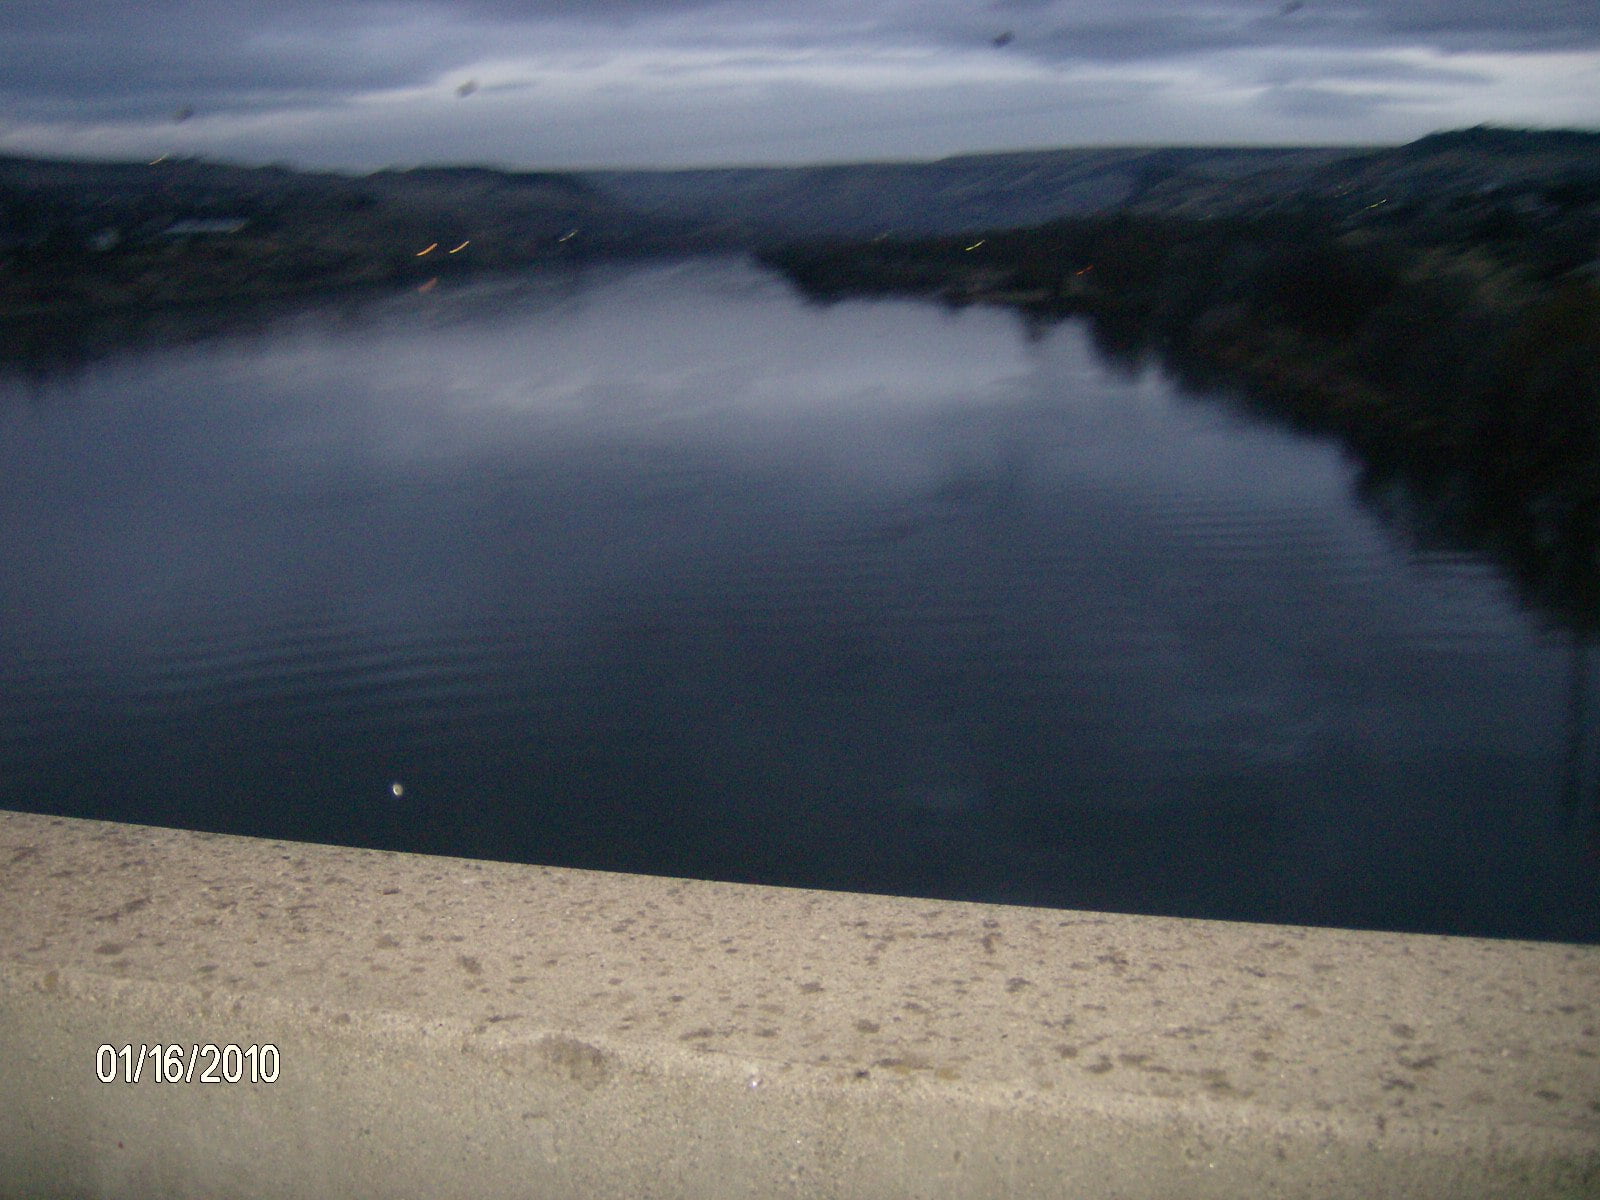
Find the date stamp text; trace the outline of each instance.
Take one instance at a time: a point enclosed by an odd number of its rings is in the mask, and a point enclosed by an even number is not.
[[[274,1083],[280,1078],[281,1058],[277,1046],[270,1043],[246,1046],[190,1043],[184,1044],[128,1044],[119,1045],[103,1044],[97,1049],[95,1061],[96,1078],[103,1083],[121,1082],[135,1084],[148,1080],[158,1083]]]

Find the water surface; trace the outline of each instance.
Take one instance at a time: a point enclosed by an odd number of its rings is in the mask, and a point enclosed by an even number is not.
[[[1521,610],[1491,564],[1460,554],[1413,551],[1351,498],[1357,467],[1330,444],[1251,422],[1215,399],[1184,395],[1157,370],[1115,371],[1099,362],[1079,324],[1030,333],[1009,313],[896,301],[807,306],[777,279],[736,261],[701,261],[509,280],[306,313],[230,337],[128,351],[54,378],[0,383],[0,807],[564,865],[883,892],[1168,914],[1600,941],[1600,859],[1595,842],[1596,672],[1588,651]]]

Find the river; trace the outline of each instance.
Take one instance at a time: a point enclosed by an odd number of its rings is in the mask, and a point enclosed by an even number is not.
[[[224,334],[124,347],[63,372],[0,375],[0,807],[404,850],[729,880],[1160,914],[1600,942],[1600,839],[1596,833],[1600,684],[1591,651],[1521,607],[1493,564],[1459,551],[1417,549],[1354,498],[1357,465],[1332,444],[1254,420],[1218,398],[1185,393],[1157,368],[1105,364],[1080,323],[1031,330],[1010,312],[899,300],[809,305],[778,278],[738,260],[705,259],[519,277],[316,307]]]

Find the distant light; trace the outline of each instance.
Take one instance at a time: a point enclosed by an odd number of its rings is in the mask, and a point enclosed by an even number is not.
[[[404,788],[401,782],[396,781],[391,784],[390,789],[392,795],[398,798],[404,795]]]
[[[433,290],[437,285],[438,281],[438,277],[433,277],[418,287],[417,289],[419,293],[427,293]]]
[[[579,230],[575,228],[563,235],[557,238],[558,243],[563,243],[576,236]]]
[[[437,248],[438,244],[437,241],[415,255],[417,257],[423,257],[430,253]]]
[[[470,244],[470,240],[466,240],[447,252],[453,254],[457,253],[465,248]]]
[[[986,239],[981,239],[976,242],[964,248],[967,251],[975,250],[985,244]]]
[[[166,160],[170,156],[166,153],[164,153],[155,159],[150,161],[149,165],[153,166],[158,165]]]

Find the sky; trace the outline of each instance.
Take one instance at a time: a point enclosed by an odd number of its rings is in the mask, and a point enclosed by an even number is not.
[[[1600,128],[1600,3],[1595,0],[764,0],[146,0],[3,0],[0,4],[0,153],[121,160],[169,154],[349,171],[433,163],[480,163],[519,168],[694,166],[928,159],[956,153],[1094,145],[1385,144],[1479,123]]]

